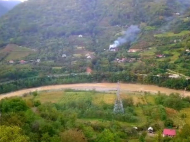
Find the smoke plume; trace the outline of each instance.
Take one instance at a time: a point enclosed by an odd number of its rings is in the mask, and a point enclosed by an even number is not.
[[[140,32],[141,31],[137,25],[131,25],[124,33],[124,35],[120,37],[116,40],[115,40],[113,44],[109,46],[116,47],[120,46],[126,43],[130,43],[134,41],[137,37],[137,36]]]

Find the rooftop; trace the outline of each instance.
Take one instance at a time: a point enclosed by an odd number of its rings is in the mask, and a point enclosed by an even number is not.
[[[176,130],[172,129],[164,129],[163,133],[164,135],[175,136],[176,134]]]

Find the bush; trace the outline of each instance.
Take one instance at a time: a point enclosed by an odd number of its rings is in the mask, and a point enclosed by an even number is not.
[[[11,112],[16,112],[25,111],[29,108],[28,107],[25,101],[20,98],[16,97],[16,98],[3,99],[0,103],[0,107],[2,112],[4,113]]]

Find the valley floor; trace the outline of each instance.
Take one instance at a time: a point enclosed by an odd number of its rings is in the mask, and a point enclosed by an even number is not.
[[[13,92],[4,94],[0,94],[0,100],[7,97],[20,96],[27,94],[31,92],[38,91],[58,90],[67,89],[87,90],[105,91],[115,91],[117,88],[117,84],[115,83],[85,83],[83,84],[79,84],[55,85],[45,86],[34,88],[26,89]],[[168,94],[169,95],[171,93],[178,93],[182,95],[189,96],[190,96],[190,92],[185,92],[182,90],[177,90],[161,87],[160,87],[153,85],[148,85],[134,84],[130,84],[120,83],[120,87],[121,91],[138,92],[145,92],[158,93],[159,91],[162,93]]]

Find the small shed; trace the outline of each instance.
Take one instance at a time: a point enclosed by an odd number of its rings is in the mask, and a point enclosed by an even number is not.
[[[153,128],[151,127],[149,127],[148,130],[149,133],[153,133]]]
[[[163,137],[172,137],[176,136],[176,130],[174,129],[164,129],[163,132]]]

